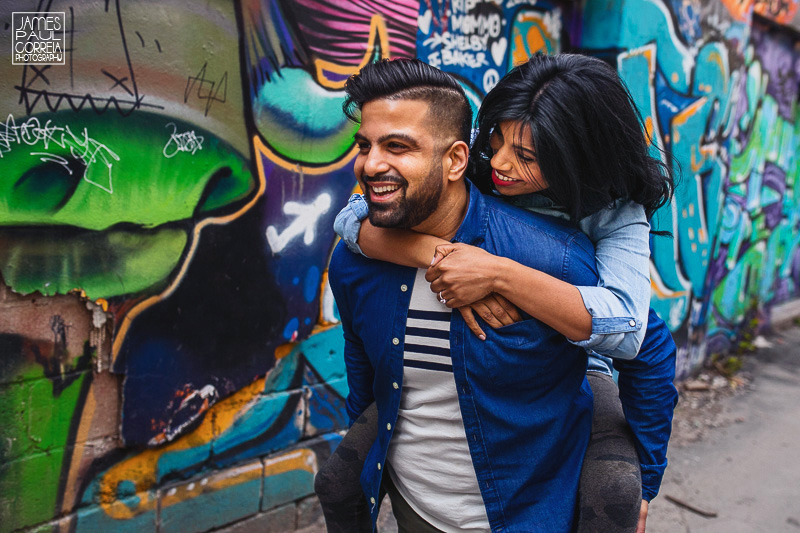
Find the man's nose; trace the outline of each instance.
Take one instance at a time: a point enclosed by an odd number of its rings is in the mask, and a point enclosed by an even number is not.
[[[365,158],[363,172],[369,176],[376,176],[389,170],[389,166],[381,150],[372,148],[368,153]]]

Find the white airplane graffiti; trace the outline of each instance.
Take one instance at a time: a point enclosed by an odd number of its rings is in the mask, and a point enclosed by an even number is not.
[[[279,234],[275,226],[269,226],[266,230],[266,236],[273,253],[279,253],[296,237],[303,233],[303,240],[306,245],[313,244],[315,237],[315,229],[320,216],[326,213],[332,204],[330,194],[324,193],[310,204],[301,204],[297,202],[286,202],[283,207],[284,214],[297,216],[293,222]]]

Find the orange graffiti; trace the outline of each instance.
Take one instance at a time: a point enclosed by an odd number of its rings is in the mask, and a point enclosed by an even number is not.
[[[726,7],[732,16],[737,20],[741,22],[749,22],[750,21],[754,4],[754,0],[722,0],[722,4]]]
[[[787,25],[791,23],[798,10],[800,3],[796,0],[756,0],[754,6],[754,13],[755,13],[783,25]]]

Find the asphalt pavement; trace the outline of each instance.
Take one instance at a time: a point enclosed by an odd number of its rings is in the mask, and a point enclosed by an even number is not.
[[[651,502],[647,525],[647,533],[671,533],[675,532],[708,533],[800,532],[800,359],[800,328],[794,326],[764,337],[760,344],[768,345],[745,357],[743,372],[732,381],[742,389],[729,394],[715,393],[714,378],[708,380],[709,390],[684,393],[677,412],[668,457],[669,463],[659,496]],[[703,382],[694,380],[700,390]],[[705,402],[704,396],[713,396]]]

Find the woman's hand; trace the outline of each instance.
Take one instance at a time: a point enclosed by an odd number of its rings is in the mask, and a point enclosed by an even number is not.
[[[640,510],[640,514],[637,526],[636,533],[646,533],[646,521],[648,512],[649,502],[646,500],[642,500],[642,504]]]
[[[480,300],[472,304],[458,308],[469,329],[482,340],[486,340],[486,335],[477,322],[475,315],[477,315],[493,328],[497,328],[508,325],[523,320],[517,309],[513,304],[503,297],[497,294],[493,293]]]
[[[460,243],[450,243],[437,246],[434,259],[426,274],[426,280],[431,283],[431,290],[447,300],[447,306],[451,308],[458,308],[469,305],[485,297],[494,291],[493,284],[498,262],[503,259],[476,247]]]

